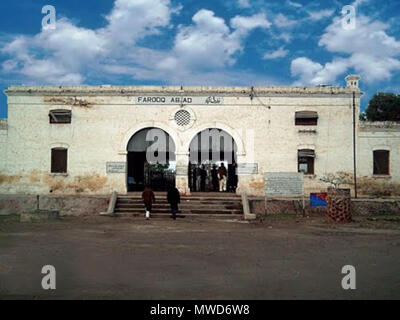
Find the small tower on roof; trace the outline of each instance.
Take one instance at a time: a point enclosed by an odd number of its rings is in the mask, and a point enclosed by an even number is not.
[[[359,89],[359,82],[361,78],[360,76],[356,75],[350,75],[346,77],[347,87],[347,88],[358,89]]]

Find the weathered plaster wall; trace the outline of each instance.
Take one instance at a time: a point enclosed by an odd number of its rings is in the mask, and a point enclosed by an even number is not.
[[[400,123],[382,122],[376,122],[374,123],[367,122],[363,123],[360,123],[358,152],[359,154],[359,167],[358,174],[361,176],[373,177],[373,151],[378,150],[385,150],[390,151],[390,177],[386,177],[399,182],[400,182]]]
[[[316,153],[315,176],[306,176],[306,192],[319,191],[326,186],[319,182],[319,177],[325,173],[343,171],[352,172],[352,90],[343,88],[256,88],[257,97],[250,98],[251,92],[249,88],[208,88],[140,87],[36,87],[29,88],[12,87],[9,93],[8,148],[5,174],[12,178],[8,183],[0,185],[0,193],[21,193],[32,194],[63,193],[108,194],[115,190],[121,193],[126,192],[126,174],[106,174],[106,162],[126,162],[126,146],[131,136],[140,129],[154,126],[166,130],[176,142],[178,165],[187,165],[187,154],[191,140],[199,132],[207,128],[220,128],[231,134],[238,145],[238,159],[240,163],[259,163],[259,175],[240,176],[240,189],[254,195],[261,195],[263,191],[263,172],[297,172],[297,149],[314,149]],[[134,95],[170,95],[203,96],[216,95],[224,97],[224,105],[192,105],[186,107],[195,115],[196,120],[192,127],[184,131],[177,130],[172,118],[180,105],[136,105]],[[52,147],[68,147],[68,176],[50,175],[51,151]],[[300,127],[294,125],[295,111],[317,111],[319,115],[318,127]],[[72,109],[72,124],[49,124],[48,116],[50,109]],[[185,183],[185,178],[178,177],[180,187]],[[317,132],[302,133],[298,131],[311,129]]]
[[[400,124],[388,122],[361,122],[359,127],[358,148],[358,170],[360,192],[370,196],[400,196]],[[390,175],[386,176],[377,176],[373,174],[373,152],[376,150],[385,150],[390,151]]]
[[[319,191],[325,186],[319,182],[319,177],[326,173],[351,170],[352,164],[352,143],[351,139],[352,133],[352,111],[350,99],[345,97],[316,97],[312,98],[291,98],[271,99],[271,109],[257,108],[254,119],[249,118],[247,125],[255,130],[255,161],[260,164],[260,175],[251,177],[241,177],[248,181],[249,193],[261,194],[263,190],[263,172],[297,172],[297,153],[299,149],[314,149],[316,154],[315,163],[315,175],[308,175],[305,179],[305,192]],[[296,111],[303,110],[317,111],[319,116],[318,127],[294,126],[294,116]],[[300,133],[299,130],[314,130],[317,132]]]
[[[6,120],[0,120],[0,175],[5,171],[6,167],[7,148],[7,144],[8,130],[7,131],[8,125]]]

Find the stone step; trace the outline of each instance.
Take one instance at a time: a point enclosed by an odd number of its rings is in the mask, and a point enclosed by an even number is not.
[[[238,195],[232,192],[194,192],[190,195],[184,195],[183,197],[215,197],[219,198],[228,197],[240,197],[240,195]],[[124,194],[120,194],[117,196],[126,197],[140,197],[142,196],[142,192],[132,192],[130,193]],[[167,193],[168,192],[154,192],[155,196],[164,197],[166,197]]]
[[[217,203],[218,202],[241,202],[241,198],[181,198],[181,202],[213,202]],[[142,201],[142,198],[136,198],[118,197],[118,200],[123,201],[131,201],[133,202]],[[156,196],[156,202],[165,202],[168,200],[165,198],[157,198]]]
[[[178,207],[184,209],[199,209],[210,210],[212,211],[216,209],[224,209],[243,210],[242,206],[238,204],[236,205],[231,204],[227,205],[203,205],[183,204],[179,204]],[[125,204],[117,203],[115,207],[116,208],[144,208],[144,204],[143,203],[133,204]],[[157,203],[152,205],[153,208],[165,209],[169,209],[171,205],[167,204],[161,204]]]
[[[199,208],[204,209],[211,210],[211,211],[220,209],[235,210],[241,210],[243,209],[240,203],[235,205],[234,204],[220,205],[222,204],[214,205],[203,205],[205,204],[196,205],[189,203],[183,203],[179,204],[179,208],[186,209],[197,209]],[[116,208],[122,208],[120,209],[127,208],[136,209],[140,209],[144,207],[143,203],[134,203],[136,204],[128,203],[117,203]],[[163,204],[155,203],[157,204],[153,204],[153,208],[156,209],[169,209],[171,205],[167,204]]]
[[[239,199],[224,200],[208,199],[199,200],[195,199],[181,199],[181,203],[185,203],[206,204],[232,204],[241,203],[241,200]],[[119,198],[116,200],[120,203],[133,203],[131,204],[137,203],[141,203],[144,201],[141,199],[127,199]],[[168,203],[166,199],[156,199],[155,203],[159,203],[163,204]]]
[[[180,214],[185,216],[216,217],[222,218],[227,217],[231,218],[234,217],[241,219],[243,215],[243,209],[241,199],[240,197],[233,194],[209,194],[203,193],[205,194],[197,194],[194,196],[185,196],[181,197],[181,203],[179,204]],[[118,215],[144,216],[145,210],[141,196],[141,193],[133,193],[135,194],[119,195],[116,203],[115,212]],[[170,210],[170,206],[167,200],[165,193],[156,193],[156,202],[153,204],[152,217],[168,217],[171,215]]]
[[[243,219],[243,215],[233,214],[178,214],[177,219],[178,220],[184,218],[208,218],[227,219],[232,219],[241,220]],[[117,213],[117,216],[138,217],[145,217],[144,213],[141,213],[135,212],[133,213]],[[163,218],[164,219],[171,219],[171,214],[153,213],[151,215],[151,219],[157,218],[159,219]]]
[[[178,211],[183,214],[187,214],[191,213],[196,214],[217,214],[215,215],[224,214],[239,214],[237,215],[243,214],[243,210],[237,210],[221,209],[215,210],[193,209],[182,209],[182,208]],[[142,213],[146,210],[143,208],[139,209],[133,208],[118,208],[114,210],[117,213]],[[171,212],[169,208],[167,209],[159,209],[153,208],[152,212],[155,213],[169,213]]]
[[[240,198],[241,196],[237,194],[233,193],[193,193],[189,195],[181,195],[181,197],[186,197],[191,198],[189,197],[198,198]],[[127,194],[118,194],[119,197],[131,197],[138,198],[142,197],[142,193],[129,193]],[[154,193],[156,197],[166,197],[167,195],[166,191],[161,193]]]
[[[242,201],[193,201],[181,200],[181,204],[187,205],[191,204],[196,205],[240,205]],[[144,200],[125,200],[117,199],[117,203],[124,204],[142,204]],[[163,204],[161,205],[170,204],[166,201],[160,201],[155,200],[157,201],[153,203],[156,204]]]

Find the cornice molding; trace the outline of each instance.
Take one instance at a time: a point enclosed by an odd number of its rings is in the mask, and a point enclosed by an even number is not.
[[[238,87],[182,87],[142,86],[62,86],[58,87],[52,86],[11,86],[4,92],[9,96],[129,96],[152,95],[156,96],[163,95],[190,96],[200,96],[217,95],[230,97],[235,97],[239,96],[246,97],[253,95],[254,99],[258,97],[281,96],[318,96],[349,95],[355,92],[359,98],[363,93],[358,89],[339,87]]]

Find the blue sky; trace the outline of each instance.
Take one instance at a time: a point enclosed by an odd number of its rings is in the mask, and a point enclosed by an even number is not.
[[[361,88],[366,94],[363,99],[364,109],[373,94],[378,91],[400,92],[400,63],[400,1],[359,0],[342,1],[334,0],[317,1],[287,0],[275,1],[253,0],[72,0],[65,1],[59,0],[1,0],[0,5],[0,89],[2,93],[9,85],[98,85],[102,84],[123,85],[181,85],[248,86],[289,85],[309,86],[323,84],[344,86],[344,78],[347,74],[356,73],[362,76]],[[46,5],[54,5],[57,13],[57,24],[55,30],[42,30],[42,8]],[[342,8],[346,5],[353,5],[356,9],[356,29],[345,30],[342,25]],[[7,117],[5,94],[0,94],[0,118]]]

